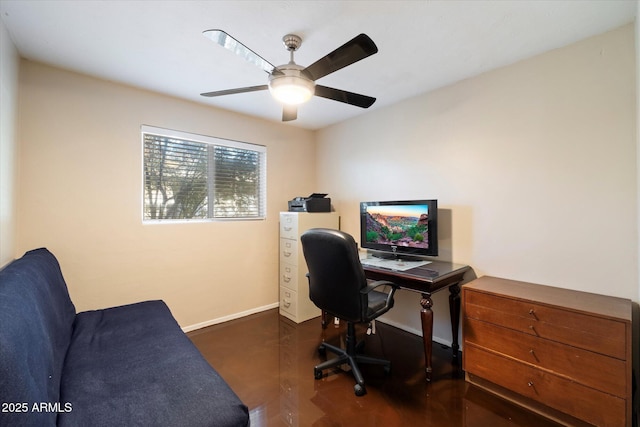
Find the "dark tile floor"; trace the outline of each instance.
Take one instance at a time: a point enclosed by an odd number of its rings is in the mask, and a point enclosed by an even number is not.
[[[461,367],[452,362],[450,349],[435,343],[433,356],[434,374],[432,383],[425,382],[423,353],[421,338],[377,321],[377,334],[369,336],[364,335],[364,329],[359,329],[359,338],[366,338],[365,353],[392,360],[392,373],[386,377],[381,367],[362,366],[368,393],[362,397],[355,397],[352,374],[338,371],[331,372],[319,381],[314,379],[313,366],[322,360],[317,351],[317,346],[323,339],[334,344],[344,344],[345,326],[331,326],[322,331],[319,317],[297,325],[282,316],[276,309],[191,332],[189,336],[211,364],[227,381],[251,411],[252,427],[270,426],[324,426],[375,427],[413,426],[448,427],[456,426],[475,427],[558,427],[554,423],[509,403],[466,383]]]

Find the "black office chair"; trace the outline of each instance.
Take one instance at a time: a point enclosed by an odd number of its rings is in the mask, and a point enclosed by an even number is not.
[[[338,230],[315,228],[302,233],[301,242],[308,269],[309,295],[313,303],[322,310],[347,322],[346,350],[323,342],[318,349],[321,354],[329,350],[339,356],[314,367],[314,375],[317,380],[323,377],[322,370],[346,364],[350,366],[357,383],[354,388],[357,397],[366,394],[364,381],[357,363],[366,363],[383,365],[385,374],[390,373],[391,365],[389,361],[365,356],[357,353],[365,342],[356,343],[355,323],[368,323],[392,308],[394,303],[393,296],[397,287],[389,281],[379,281],[369,284],[359,259],[357,245],[352,236]],[[382,286],[391,286],[386,293],[375,289]]]

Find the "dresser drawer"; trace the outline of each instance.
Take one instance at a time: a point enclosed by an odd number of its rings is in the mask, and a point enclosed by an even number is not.
[[[464,336],[465,348],[469,343],[542,368],[581,384],[624,398],[626,394],[626,366],[625,362],[615,358],[591,352],[557,342],[528,335],[509,329],[474,319],[464,318]]]
[[[625,410],[625,400],[580,384],[545,371],[497,354],[486,351],[468,342],[464,349],[465,357],[465,369],[470,376],[476,375],[493,383],[533,400],[592,424],[599,426],[616,427],[626,425]]]
[[[536,303],[530,302],[478,292],[467,292],[465,296],[465,316],[477,319],[522,332],[531,335],[565,343],[570,345],[625,360],[629,344],[619,337],[625,337],[625,323],[618,321]]]
[[[298,290],[298,267],[289,263],[285,262],[280,262],[280,286],[282,286],[290,289],[296,291]]]
[[[298,260],[298,240],[293,240],[281,238],[280,241],[280,261],[288,263],[297,266]]]
[[[293,239],[297,239],[298,235],[298,215],[294,213],[280,213],[280,237],[283,238]]]

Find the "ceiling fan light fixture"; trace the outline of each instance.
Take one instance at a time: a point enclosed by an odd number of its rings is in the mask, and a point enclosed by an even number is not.
[[[287,75],[275,76],[269,81],[269,89],[273,97],[277,100],[288,105],[299,105],[309,101],[315,92],[315,83],[302,77]]]

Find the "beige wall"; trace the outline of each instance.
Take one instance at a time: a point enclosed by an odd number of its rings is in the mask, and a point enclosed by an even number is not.
[[[15,258],[15,210],[16,206],[15,195],[15,186],[17,139],[16,123],[17,117],[18,79],[19,57],[3,22],[0,19],[0,268]]]
[[[640,24],[640,0],[636,0],[636,7],[635,30],[635,48],[636,68],[635,72],[636,78],[636,157],[637,160],[636,167],[638,206],[638,218],[637,232],[640,248]],[[634,361],[634,369],[636,380],[640,382],[640,308],[637,303],[640,302],[640,279],[638,285],[638,295],[634,309],[633,359]],[[639,277],[640,275],[640,249],[639,247],[638,261]],[[636,394],[635,403],[635,407],[638,408],[638,403],[640,399]]]
[[[278,300],[278,211],[287,209],[286,201],[294,195],[312,192],[315,183],[314,142],[312,132],[248,117],[96,79],[23,60],[21,64],[19,124],[20,129],[18,253],[45,245],[58,257],[78,311],[153,299],[165,300],[182,326],[187,327],[276,304]],[[140,128],[142,124],[267,145],[268,212],[266,221],[213,222],[184,224],[144,225],[141,220],[142,184]]]
[[[638,230],[639,241],[640,239],[640,0],[637,0],[636,5],[635,34],[636,81],[636,131],[637,163],[637,168],[636,173],[638,181]],[[638,286],[638,298],[640,301],[640,280]],[[639,255],[638,266],[640,270],[640,253]],[[637,344],[634,348],[638,349]]]
[[[358,201],[439,198],[441,258],[471,265],[477,276],[492,275],[638,300],[638,241],[634,27],[629,26],[436,90],[318,132],[318,187],[328,190],[342,218],[343,228],[359,237]],[[398,306],[387,315],[388,321],[408,326],[409,330],[420,331],[417,312],[419,295],[401,292]],[[446,292],[435,297],[435,337],[445,343],[451,339]]]

